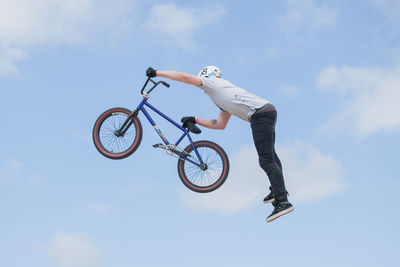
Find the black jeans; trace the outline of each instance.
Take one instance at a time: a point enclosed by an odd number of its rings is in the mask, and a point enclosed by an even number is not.
[[[274,197],[277,203],[287,201],[287,193],[284,182],[281,162],[275,151],[275,128],[277,117],[277,111],[266,111],[268,112],[257,113],[252,116],[251,121],[251,126],[255,145],[259,158],[259,163],[261,167],[266,173],[269,179]]]

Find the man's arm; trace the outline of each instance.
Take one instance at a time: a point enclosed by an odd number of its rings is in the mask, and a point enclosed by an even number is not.
[[[196,118],[196,122],[200,125],[207,128],[214,129],[224,130],[231,116],[230,112],[222,111],[219,113],[219,117],[217,119],[209,120],[198,118]]]
[[[202,84],[200,77],[182,72],[174,71],[163,71],[157,70],[156,73],[157,76],[166,78],[196,86],[201,86]]]

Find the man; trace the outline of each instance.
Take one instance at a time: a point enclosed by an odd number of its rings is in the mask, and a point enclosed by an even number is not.
[[[281,162],[275,151],[275,127],[277,115],[277,111],[272,103],[230,83],[229,81],[222,79],[222,72],[215,66],[208,66],[201,70],[198,76],[188,74],[183,72],[154,70],[153,68],[148,68],[145,74],[149,77],[154,77],[158,76],[174,80],[196,86],[203,90],[221,110],[217,119],[210,120],[192,117],[186,117],[182,118],[182,122],[186,124],[190,122],[212,129],[224,130],[232,114],[248,122],[250,122],[255,145],[259,158],[259,163],[262,169],[266,172],[271,184],[270,188],[271,192],[264,198],[264,203],[272,203],[274,210],[267,218],[267,222],[271,222],[277,218],[294,210],[294,208],[287,198],[288,194],[285,187]]]

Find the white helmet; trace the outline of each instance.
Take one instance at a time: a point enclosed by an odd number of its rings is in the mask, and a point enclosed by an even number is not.
[[[204,68],[199,72],[198,76],[206,77],[211,78],[220,78],[222,77],[222,73],[218,67],[212,65]]]

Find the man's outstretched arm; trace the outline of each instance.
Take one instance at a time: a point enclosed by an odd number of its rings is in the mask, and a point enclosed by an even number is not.
[[[162,77],[181,82],[186,83],[191,85],[200,86],[202,85],[202,81],[201,81],[200,77],[182,72],[174,71],[164,71],[158,70],[157,69],[156,74],[158,77]]]

